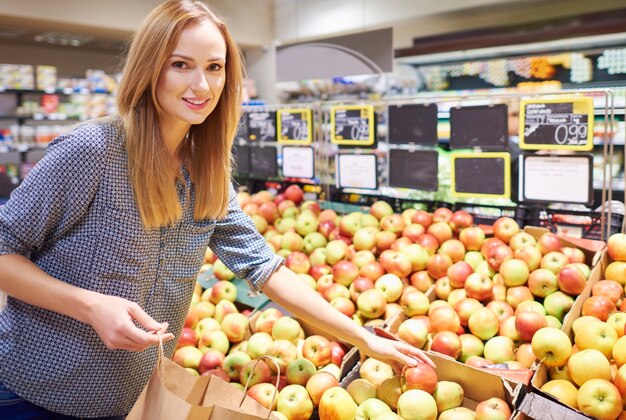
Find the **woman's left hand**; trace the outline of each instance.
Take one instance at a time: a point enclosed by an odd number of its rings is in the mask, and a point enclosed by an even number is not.
[[[435,365],[431,360],[423,351],[407,343],[380,337],[374,334],[368,334],[363,346],[358,347],[360,351],[368,356],[389,364],[393,367],[396,372],[402,371],[403,366],[413,367],[420,361],[427,364],[435,369]]]

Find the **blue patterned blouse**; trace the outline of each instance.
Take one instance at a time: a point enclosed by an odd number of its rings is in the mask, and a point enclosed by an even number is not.
[[[124,147],[124,136],[115,120],[86,122],[51,143],[45,156],[0,209],[0,254],[20,254],[26,256],[49,275],[73,285],[106,294],[119,296],[137,303],[155,320],[169,323],[171,332],[178,336],[181,332],[194,288],[195,278],[203,261],[206,248],[210,246],[224,263],[240,277],[248,279],[252,289],[258,290],[283,261],[271,251],[247,215],[242,212],[231,188],[228,215],[221,221],[193,219],[194,188],[187,171],[182,166],[178,190],[184,210],[182,220],[171,227],[148,229],[144,228],[135,204],[129,180],[127,154]],[[108,350],[91,326],[62,315],[30,305],[9,296],[5,310],[0,313],[0,381],[23,398],[52,411],[74,416],[91,417],[122,415],[128,413],[149,378],[156,361],[155,347],[139,353],[122,350]],[[166,354],[171,357],[175,344],[174,339],[166,344]]]

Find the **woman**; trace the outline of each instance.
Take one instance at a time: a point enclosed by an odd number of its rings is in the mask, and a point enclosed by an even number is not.
[[[53,414],[83,417],[123,416],[128,413],[151,374],[156,358],[157,332],[161,332],[168,357],[174,352],[175,337],[180,333],[207,245],[238,275],[248,279],[252,290],[259,290],[294,313],[325,328],[329,333],[360,348],[365,353],[392,363],[416,364],[416,357],[432,364],[417,348],[373,336],[333,309],[316,292],[300,286],[295,274],[282,265],[283,260],[272,253],[247,216],[239,209],[230,180],[230,152],[240,110],[242,66],[239,53],[223,22],[201,2],[183,0],[163,2],[149,15],[133,39],[118,92],[119,116],[85,123],[52,142],[44,159],[35,167],[0,212],[0,289],[10,295],[6,309],[0,315],[0,418],[69,418]]]

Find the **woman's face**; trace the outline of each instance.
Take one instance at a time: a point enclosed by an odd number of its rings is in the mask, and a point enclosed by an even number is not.
[[[162,128],[168,132],[177,132],[182,131],[186,133],[191,125],[202,123],[214,109],[219,99],[225,84],[226,78],[225,66],[227,51],[224,39],[216,25],[208,20],[204,20],[183,30],[172,53],[166,60],[161,70],[156,87],[156,94],[157,100],[164,112],[161,116]]]

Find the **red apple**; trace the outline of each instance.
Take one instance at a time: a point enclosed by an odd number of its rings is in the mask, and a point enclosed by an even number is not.
[[[458,335],[454,332],[446,331],[439,331],[433,336],[431,346],[431,350],[437,352],[444,354],[456,359],[461,355],[462,345],[461,340]]]
[[[419,235],[424,234],[425,232],[425,227],[420,224],[415,223],[411,223],[406,226],[402,232],[401,236],[409,238],[412,242],[416,242]]]
[[[499,245],[501,246],[492,247],[487,251],[487,255],[486,260],[491,268],[497,272],[505,261],[513,258],[513,252],[508,245]]]
[[[447,271],[453,263],[452,259],[448,255],[442,254],[437,254],[430,256],[430,257],[427,263],[427,270],[429,274],[432,278],[437,279],[447,275]]]
[[[610,236],[607,242],[607,251],[610,258],[614,261],[626,261],[626,234],[621,233],[617,233]]]
[[[446,241],[453,238],[453,233],[452,229],[448,223],[439,221],[441,222],[435,222],[427,228],[427,233],[433,236],[437,239],[438,243],[441,244]]]
[[[539,239],[537,243],[537,246],[544,256],[545,255],[551,252],[559,252],[561,248],[561,242],[558,236],[552,233],[547,232],[543,234]]]
[[[473,216],[469,213],[463,210],[459,210],[454,212],[449,222],[454,232],[457,233],[461,232],[463,229],[471,227],[473,224]]]
[[[479,251],[485,240],[485,233],[480,227],[474,226],[472,227],[468,227],[462,230],[459,235],[459,239],[465,246],[466,250],[471,251]]]
[[[390,215],[394,213],[393,209],[390,204],[384,201],[380,200],[374,203],[370,208],[370,213],[374,216],[380,221],[385,217]]]
[[[511,410],[508,405],[505,401],[496,397],[494,397],[487,400],[481,402],[476,406],[475,415],[475,420],[484,420],[509,419],[511,416]]]
[[[507,217],[499,217],[494,223],[493,228],[494,232],[494,236],[499,239],[508,244],[511,238],[521,230],[518,224],[514,219]]]
[[[593,316],[603,321],[607,321],[610,314],[616,310],[615,304],[609,298],[602,296],[591,296],[583,303],[582,312],[582,316]]]
[[[526,312],[516,313],[515,318],[515,326],[519,334],[520,338],[526,341],[531,341],[534,335],[538,330],[547,326],[547,321],[544,315],[533,311],[524,311]]]
[[[577,267],[573,265],[566,265],[557,273],[557,280],[560,290],[571,295],[578,295],[584,290],[587,280],[583,272]]]
[[[622,287],[618,282],[611,280],[602,280],[594,284],[592,288],[592,296],[603,296],[611,300],[615,304],[617,304],[621,298],[622,294],[624,293],[624,289]]]
[[[404,374],[405,380],[402,386],[402,391],[405,392],[412,389],[418,389],[426,392],[432,395],[436,390],[438,379],[435,369],[434,369],[425,363],[418,363],[418,365],[407,369]]]
[[[466,279],[464,287],[467,293],[468,297],[474,298],[482,302],[485,302],[489,300],[493,297],[493,284],[491,279],[487,276],[483,274],[476,273],[472,273]]]
[[[461,300],[454,305],[455,310],[459,316],[460,321],[461,325],[466,326],[468,325],[468,320],[472,313],[484,306],[477,299],[471,298],[466,298]]]
[[[451,221],[453,214],[452,210],[449,209],[444,207],[441,207],[436,209],[433,213],[433,221],[436,222],[443,222],[447,223]]]
[[[432,224],[433,220],[433,215],[423,210],[418,210],[417,212],[412,215],[411,220],[412,223],[416,223],[421,225],[426,229]]]

